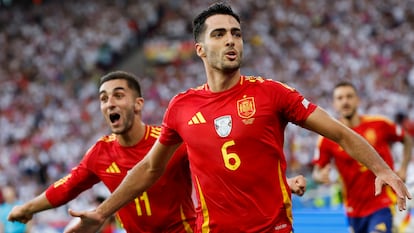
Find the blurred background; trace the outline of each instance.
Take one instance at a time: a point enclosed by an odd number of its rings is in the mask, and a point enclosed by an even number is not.
[[[17,201],[26,201],[37,195],[53,182],[68,173],[80,160],[85,152],[101,135],[109,133],[99,110],[97,83],[100,76],[109,71],[120,69],[134,73],[140,78],[145,100],[144,121],[149,124],[160,124],[165,109],[171,97],[177,93],[205,82],[204,68],[200,59],[195,55],[191,23],[192,17],[213,2],[202,0],[76,0],[70,1],[48,0],[0,0],[0,187],[11,186],[15,188]],[[342,80],[352,81],[357,87],[362,99],[362,113],[381,114],[402,124],[414,136],[414,0],[339,0],[335,1],[315,0],[234,0],[229,2],[242,19],[245,52],[242,73],[246,75],[257,75],[284,82],[298,90],[310,100],[335,115],[331,106],[331,90],[336,83]],[[339,187],[335,185],[329,187],[314,184],[310,175],[312,169],[311,162],[316,142],[316,135],[294,125],[287,125],[285,149],[288,165],[288,176],[303,174],[308,178],[308,192],[302,197],[293,197],[298,232],[312,232],[313,226],[324,223],[309,220],[316,212],[336,217],[329,222],[339,223],[337,232],[346,232]],[[96,200],[107,195],[106,189],[98,184],[94,189],[85,193],[67,205],[36,215],[29,232],[61,232],[70,219],[66,212],[69,207],[83,209],[94,205]],[[397,165],[400,148],[396,145],[395,152]],[[402,217],[408,221],[411,213],[409,209]],[[408,186],[414,186],[409,178]]]

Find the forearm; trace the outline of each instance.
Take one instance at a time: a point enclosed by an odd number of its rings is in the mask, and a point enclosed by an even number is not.
[[[169,160],[179,145],[171,146],[165,146],[158,142],[156,142],[150,151],[143,160],[142,160],[131,169],[118,188],[113,192],[111,196],[104,201],[95,211],[103,218],[107,218],[115,213],[115,212],[141,194],[159,179],[164,172],[166,166]]]
[[[46,197],[45,193],[42,193],[42,194],[29,201],[22,205],[18,205],[14,206],[12,210],[10,212],[7,218],[10,221],[18,221],[23,223],[27,223],[28,222],[32,219],[33,215],[39,212],[49,209],[53,208],[53,207],[50,203]]]
[[[154,183],[161,175],[163,171],[152,171],[148,168],[148,164],[144,162],[141,162],[128,172],[128,174],[118,188],[113,192],[111,196],[102,203],[96,210],[99,214],[105,218],[108,218],[125,205],[140,195]]]
[[[361,136],[354,131],[338,121],[331,117],[323,109],[317,108],[308,118],[304,124],[304,127],[309,129],[337,143],[352,157],[363,164],[377,175],[381,174],[383,172],[388,173],[391,169],[368,142]]]
[[[24,205],[25,210],[26,212],[31,214],[35,214],[42,211],[54,208],[47,198],[45,194],[45,192],[42,193],[42,194],[36,197],[30,201],[25,204]]]
[[[347,135],[343,137],[338,142],[345,151],[352,157],[364,165],[374,173],[378,176],[384,172],[388,173],[391,169],[382,158],[368,142],[361,136],[353,131],[349,130],[348,132],[343,132],[346,134],[354,134],[354,136]]]

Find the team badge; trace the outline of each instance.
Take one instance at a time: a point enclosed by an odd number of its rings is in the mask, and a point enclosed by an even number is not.
[[[368,129],[364,132],[364,136],[367,141],[372,145],[375,145],[377,141],[377,135],[375,131],[376,130],[371,129]]]
[[[254,97],[245,97],[242,99],[237,101],[237,105],[238,115],[242,118],[250,118],[254,115],[256,111]]]
[[[215,127],[217,134],[221,137],[226,137],[230,134],[232,127],[232,120],[230,115],[226,115],[215,119],[214,122]]]

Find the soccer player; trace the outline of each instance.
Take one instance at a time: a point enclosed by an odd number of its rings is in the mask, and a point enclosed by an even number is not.
[[[193,21],[196,53],[204,63],[207,83],[203,85],[178,94],[170,102],[163,119],[161,135],[145,158],[132,169],[125,179],[122,185],[93,211],[79,211],[69,210],[70,215],[82,218],[79,223],[66,231],[66,233],[80,232],[84,233],[95,232],[104,221],[118,209],[152,185],[162,174],[174,151],[182,144],[186,144],[197,201],[197,216],[195,232],[211,232],[288,233],[292,232],[292,212],[291,197],[285,174],[287,164],[283,153],[284,131],[287,124],[291,122],[325,136],[338,143],[355,158],[372,170],[377,175],[376,188],[378,192],[383,184],[388,184],[398,193],[398,207],[405,210],[406,198],[412,198],[402,180],[398,177],[365,140],[353,131],[330,116],[323,110],[307,100],[296,90],[279,82],[257,77],[242,75],[240,69],[243,56],[243,40],[239,17],[227,4],[218,2],[199,14]]]
[[[115,190],[132,167],[143,158],[160,135],[160,127],[147,125],[142,122],[141,117],[144,101],[141,92],[141,88],[135,76],[126,72],[116,71],[107,74],[101,78],[99,92],[100,105],[101,111],[113,134],[101,137],[87,152],[78,165],[65,177],[51,185],[44,193],[24,204],[13,208],[8,217],[10,221],[28,222],[35,213],[60,206],[70,201],[95,184],[102,181],[111,192]],[[125,230],[130,233],[153,232],[187,233],[193,232],[195,213],[192,197],[192,186],[187,154],[183,145],[177,151],[172,158],[163,176],[148,190],[135,197],[126,205],[118,211],[117,216]]]
[[[343,198],[350,228],[352,233],[365,233],[369,232],[388,233],[392,233],[392,209],[394,205],[395,196],[390,187],[386,186],[381,194],[375,195],[375,190],[370,185],[375,181],[376,175],[365,166],[354,159],[339,145],[335,142],[325,137],[320,137],[316,154],[313,163],[315,164],[313,174],[315,180],[322,183],[329,183],[330,164],[331,160],[335,160],[335,166],[341,178],[341,183],[343,187]],[[397,173],[401,178],[405,180],[407,172],[407,168],[411,158],[412,141],[409,135],[405,133],[402,128],[383,116],[373,115],[363,115],[358,113],[358,108],[360,101],[355,87],[352,83],[346,82],[339,82],[333,90],[333,105],[335,109],[339,114],[339,120],[347,126],[365,138],[374,148],[389,166],[394,168],[390,145],[394,143],[401,142],[404,147],[401,165]]]
[[[21,206],[16,206],[10,213],[8,217],[9,221],[18,221],[27,223],[35,213],[60,206],[72,200],[81,193],[101,181],[112,191],[120,184],[130,168],[143,158],[159,136],[161,127],[145,125],[141,120],[141,113],[144,103],[139,83],[134,75],[126,72],[114,71],[102,77],[99,91],[102,113],[111,129],[113,134],[104,136],[94,145],[90,148],[78,166],[72,169],[71,173],[53,184],[42,194]],[[181,146],[174,155],[165,173],[153,187],[136,198],[119,211],[117,215],[124,228],[130,233],[151,232],[193,232],[195,212],[191,197],[192,187],[187,155],[184,146]],[[306,179],[301,175],[288,179],[289,185],[293,193],[302,196],[306,190]]]

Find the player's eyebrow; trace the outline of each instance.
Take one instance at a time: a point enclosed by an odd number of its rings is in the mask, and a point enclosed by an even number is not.
[[[227,29],[223,28],[218,28],[214,29],[209,33],[212,34],[216,32],[221,32],[223,33],[227,31]],[[241,32],[241,29],[236,27],[230,29],[231,33],[240,32]]]
[[[113,90],[114,92],[118,90],[125,90],[125,88],[123,87],[115,87]],[[99,92],[99,96],[100,95],[104,93],[106,93],[106,90],[102,90]]]

